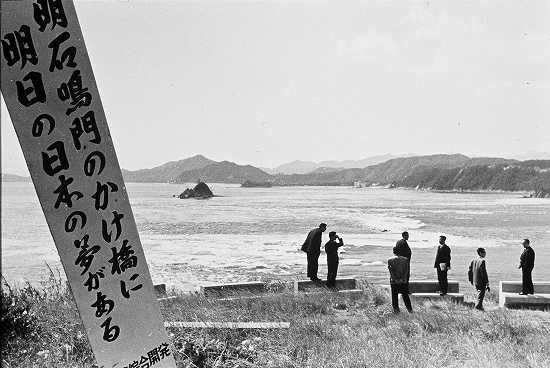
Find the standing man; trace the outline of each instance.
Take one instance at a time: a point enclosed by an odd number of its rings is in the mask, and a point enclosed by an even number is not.
[[[524,239],[522,244],[524,248],[524,250],[520,257],[520,264],[518,268],[522,268],[522,291],[520,295],[534,294],[534,288],[532,278],[532,271],[534,267],[535,257],[535,251],[531,248],[529,239]]]
[[[406,257],[399,255],[397,247],[393,247],[393,252],[394,256],[388,259],[388,267],[390,274],[390,281],[392,301],[392,306],[395,314],[400,312],[398,301],[398,294],[401,294],[404,303],[409,313],[412,312],[411,302],[409,296],[409,282],[408,278],[409,270],[409,261]]]
[[[439,238],[439,244],[436,255],[434,266],[437,270],[438,282],[441,290],[440,295],[443,296],[447,294],[448,290],[448,284],[447,273],[450,268],[451,253],[451,249],[445,244],[446,237],[442,235]]]
[[[344,245],[342,238],[337,235],[333,230],[329,234],[329,241],[325,245],[325,250],[327,257],[328,274],[326,283],[327,287],[335,287],[335,282],[337,274],[339,261],[338,248]],[[338,239],[338,242],[335,240]]]
[[[409,235],[410,234],[406,231],[402,233],[402,239],[401,239],[396,243],[395,248],[397,251],[396,255],[402,256],[410,260],[411,258],[412,252],[408,244]]]
[[[409,281],[410,277],[410,262],[412,254],[412,252],[408,244],[409,235],[410,234],[406,231],[402,233],[402,239],[398,240],[395,247],[397,251],[396,255],[401,256],[402,256],[408,259],[409,263],[409,272],[407,275],[407,281]]]
[[[471,261],[468,272],[468,276],[470,283],[476,287],[477,293],[477,304],[475,305],[475,309],[483,311],[483,302],[485,294],[485,291],[490,291],[489,282],[487,273],[486,269],[485,260],[486,252],[484,248],[478,248],[477,250],[478,258]]]
[[[305,241],[302,246],[301,250],[307,253],[307,275],[311,280],[316,282],[321,280],[317,277],[318,267],[318,259],[320,255],[320,249],[322,241],[322,233],[326,230],[327,226],[325,223],[321,223],[318,228],[314,229],[309,232]]]

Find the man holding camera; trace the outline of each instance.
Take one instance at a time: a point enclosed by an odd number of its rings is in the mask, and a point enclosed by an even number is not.
[[[335,282],[337,274],[339,261],[338,248],[344,245],[343,239],[338,236],[333,230],[329,234],[329,241],[325,245],[325,250],[327,257],[328,274],[326,283],[327,287],[335,287]],[[338,242],[335,241],[338,240]]]

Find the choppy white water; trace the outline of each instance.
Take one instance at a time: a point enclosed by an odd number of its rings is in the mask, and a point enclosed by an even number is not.
[[[298,250],[308,231],[325,221],[330,229],[339,232],[346,242],[340,268],[368,269],[383,274],[386,248],[388,254],[403,230],[411,231],[410,247],[426,254],[436,245],[438,234],[445,234],[455,253],[471,253],[473,248],[480,246],[507,249],[529,236],[540,252],[550,252],[550,200],[526,199],[515,193],[437,193],[375,188],[320,187],[247,188],[225,184],[211,184],[214,193],[221,196],[206,200],[182,200],[171,197],[186,188],[182,185],[129,183],[127,187],[141,238],[155,282],[162,282],[187,288],[208,282],[231,281],[269,276],[299,277],[304,267],[303,253]],[[28,280],[34,282],[43,279],[46,273],[45,261],[55,267],[60,267],[56,249],[46,224],[33,187],[31,183],[2,183],[2,274],[10,281]],[[515,252],[510,254],[510,263],[518,257]],[[430,268],[417,267],[426,274]]]

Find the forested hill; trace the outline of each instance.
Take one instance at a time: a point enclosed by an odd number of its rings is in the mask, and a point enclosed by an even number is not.
[[[280,175],[276,177],[275,182],[284,185],[352,185],[354,181],[361,181],[371,184],[377,184],[384,185],[402,181],[406,177],[414,173],[417,168],[448,169],[479,165],[488,165],[500,163],[515,163],[516,161],[497,158],[470,158],[464,155],[458,154],[451,155],[441,154],[436,155],[418,156],[391,159],[382,163],[363,168],[353,169],[346,169],[324,173],[313,173],[298,175]]]
[[[200,181],[222,183],[230,183],[241,184],[248,180],[254,182],[271,182],[273,177],[269,174],[251,165],[240,165],[227,161],[223,161],[221,162],[215,162],[204,167],[192,170],[184,171],[173,180],[172,183],[186,183]]]
[[[301,175],[280,175],[275,178],[274,183],[280,185],[351,185],[356,181],[360,181],[370,185],[389,185],[401,187],[441,190],[503,190],[512,191],[519,190],[534,191],[542,189],[550,190],[550,160],[539,160],[521,161],[498,158],[472,158],[462,155],[430,155],[393,159],[386,162],[361,169],[348,169],[326,173],[313,173]]]
[[[418,167],[411,174],[393,184],[398,186],[431,189],[436,190],[494,190],[517,191],[550,191],[550,168],[546,167],[521,165],[521,163],[517,165],[484,165],[445,169],[440,168]]]
[[[149,182],[166,183],[171,182],[184,171],[192,170],[202,168],[215,162],[201,155],[196,155],[191,157],[177,161],[172,161],[156,167],[148,169],[144,169],[132,171],[128,170],[122,170],[125,182]]]
[[[472,158],[459,154],[439,154],[433,155],[396,158],[378,164],[360,168],[336,169],[318,169],[306,174],[272,175],[252,165],[241,165],[228,161],[216,162],[200,155],[183,160],[175,161],[150,169],[123,172],[126,181],[183,183],[199,181],[242,184],[246,181],[269,183],[276,186],[313,185],[351,185],[358,180],[368,185],[388,185],[400,187],[441,190],[476,190],[537,191],[543,189],[550,192],[550,160],[536,160],[522,161],[500,158],[482,157]]]

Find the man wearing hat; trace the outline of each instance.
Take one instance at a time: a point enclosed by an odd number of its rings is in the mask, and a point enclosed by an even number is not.
[[[344,245],[343,239],[337,235],[335,231],[331,231],[329,234],[329,241],[325,245],[325,250],[327,257],[327,266],[328,270],[326,286],[334,289],[336,280],[339,262],[338,249]]]
[[[321,281],[317,276],[318,268],[318,261],[320,254],[320,249],[322,241],[322,233],[326,230],[327,226],[325,223],[321,223],[318,228],[311,230],[308,234],[306,239],[301,247],[302,251],[307,252],[307,276],[313,281]]]

